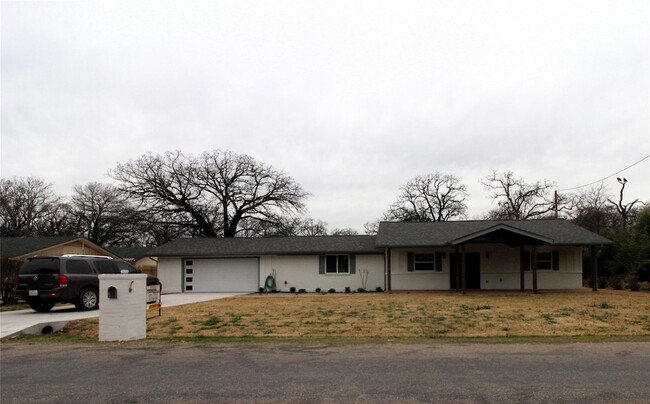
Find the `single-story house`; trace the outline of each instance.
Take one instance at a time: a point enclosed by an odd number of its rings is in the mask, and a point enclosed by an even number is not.
[[[595,249],[612,241],[565,220],[550,220],[508,221],[380,222],[377,235],[256,238],[193,238],[179,239],[150,250],[149,255],[158,257],[158,276],[166,293],[191,292],[254,292],[264,287],[268,275],[273,275],[278,289],[284,291],[304,289],[308,291],[334,289],[338,291],[364,289],[400,290],[533,289],[577,289],[582,287],[583,248],[591,247],[591,258],[596,259]]]
[[[110,247],[109,250],[131,264],[144,273],[156,276],[157,272],[157,262],[155,258],[148,255],[152,247],[147,247],[133,246],[131,247]]]
[[[18,270],[22,264],[27,258],[35,256],[59,256],[67,254],[103,255],[118,258],[115,254],[105,249],[82,237],[70,236],[52,236],[50,237],[4,237],[0,238],[0,258],[1,278],[4,283],[5,278],[12,280],[17,276]]]

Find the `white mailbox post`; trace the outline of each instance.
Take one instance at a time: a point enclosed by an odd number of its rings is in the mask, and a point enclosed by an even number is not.
[[[142,339],[146,338],[147,295],[146,274],[105,274],[99,276],[100,301],[99,316],[99,341],[124,341]]]

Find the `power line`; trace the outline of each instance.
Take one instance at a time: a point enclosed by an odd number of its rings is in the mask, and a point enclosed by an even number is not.
[[[640,160],[619,171],[608,176],[588,184],[583,185],[571,188],[559,190],[556,192],[561,192],[570,191],[590,186],[595,184],[600,183],[625,171],[633,167],[647,159],[650,158],[650,155],[647,155]]]

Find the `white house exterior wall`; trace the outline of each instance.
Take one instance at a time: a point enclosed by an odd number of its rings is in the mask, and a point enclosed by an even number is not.
[[[374,290],[378,287],[385,288],[384,281],[384,262],[383,255],[356,255],[356,274],[319,274],[319,256],[315,255],[309,256],[261,256],[260,261],[260,287],[264,287],[266,277],[275,270],[277,288],[284,292],[289,291],[292,286],[297,290],[302,289],[312,292],[317,288],[326,291],[333,287],[337,292],[343,292],[347,286],[353,291],[363,287],[361,276],[362,271],[367,270],[368,276],[366,290]]]
[[[415,249],[393,249],[391,256],[391,265],[392,281],[391,286],[392,290],[447,290],[450,288],[449,271],[449,254],[447,249],[437,249],[417,248]],[[434,253],[432,252],[445,252],[445,256],[442,260],[442,271],[436,271],[408,272],[408,263],[407,252],[421,252]]]
[[[162,293],[178,293],[182,292],[182,261],[180,257],[160,257],[158,260],[157,274],[159,279],[162,284]]]
[[[450,254],[455,253],[454,249],[419,248],[415,249],[392,249],[391,258],[392,290],[448,290],[450,286]],[[512,289],[516,290],[520,288],[520,264],[519,247],[512,248],[502,244],[467,245],[465,252],[470,253],[480,253],[480,281],[481,289],[488,290],[505,290]],[[539,247],[538,251],[560,250],[560,271],[538,270],[538,289],[578,289],[582,287],[582,249],[578,247]],[[442,271],[408,272],[407,253],[411,251],[431,253],[439,251],[445,253],[442,262]],[[524,276],[526,289],[532,289],[532,274],[527,270]]]
[[[384,265],[384,255],[356,255],[356,274],[319,274],[319,255],[299,256],[260,256],[259,261],[259,287],[263,287],[267,276],[275,270],[277,288],[281,291],[289,291],[291,287],[312,292],[317,288],[326,291],[333,287],[337,292],[343,292],[347,286],[353,291],[364,286],[360,275],[364,270],[368,270],[367,290],[375,290],[378,286],[385,290]],[[393,290],[448,290],[450,286],[450,256],[455,250],[451,248],[420,248],[416,249],[396,248],[391,250],[391,285]],[[480,280],[481,290],[518,290],[520,286],[520,260],[518,247],[513,248],[500,244],[492,245],[467,245],[466,252],[475,252],[480,254]],[[538,270],[538,289],[578,289],[582,287],[582,247],[539,247],[538,251],[560,250],[560,271]],[[163,286],[163,293],[182,293],[182,261],[180,257],[160,257],[158,261],[158,276]],[[443,252],[442,271],[420,272],[407,272],[407,255],[408,251],[423,252]],[[526,289],[532,289],[532,275],[530,271],[526,271],[524,276]]]

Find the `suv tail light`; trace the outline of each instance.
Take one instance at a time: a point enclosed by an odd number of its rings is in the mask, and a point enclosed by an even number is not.
[[[66,275],[61,275],[63,274],[59,275],[59,286],[62,287],[67,287],[68,285],[68,279]]]

